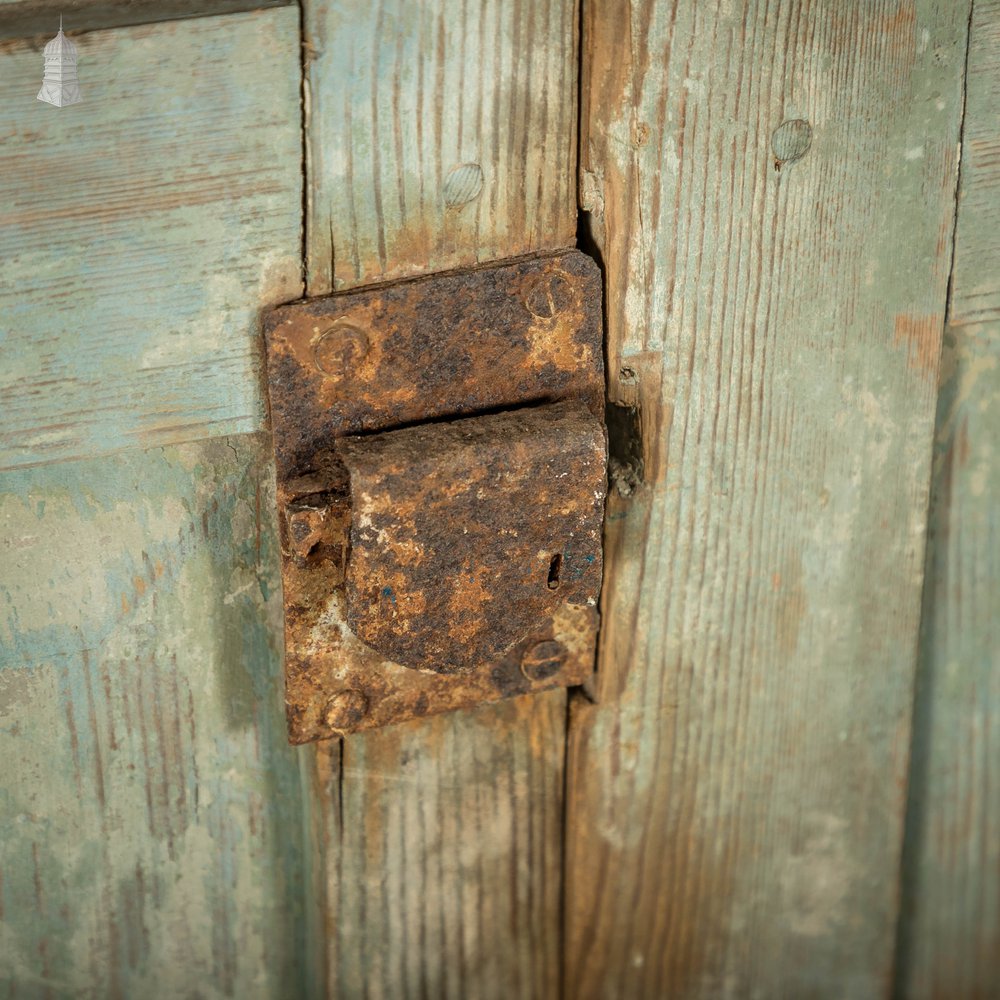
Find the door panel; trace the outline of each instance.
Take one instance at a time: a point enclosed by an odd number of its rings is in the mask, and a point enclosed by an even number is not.
[[[261,428],[263,421],[258,317],[261,309],[301,294],[301,148],[297,14],[289,9],[89,33],[78,39],[82,103],[61,110],[36,101],[43,59],[25,43],[8,43],[0,60],[0,230],[0,382],[5,420],[0,428],[0,469]]]
[[[949,268],[968,3],[704,5],[686,1],[633,3],[587,2],[581,186],[607,273],[608,362],[612,400],[636,410],[641,449],[645,483],[610,503],[598,705],[575,704],[569,735],[566,982],[571,997],[884,996],[891,977],[938,360]]]
[[[1000,980],[1000,675],[1000,390],[1000,158],[1000,2],[976,0],[971,21],[954,269],[942,358],[915,719],[899,957],[901,995],[916,999],[991,996]]]
[[[400,276],[572,244],[575,231],[577,12],[574,0],[475,4],[446,0],[417,4],[401,0],[328,2],[305,4],[306,63],[309,75],[308,292],[316,294]],[[317,748],[314,836],[326,882],[328,992],[335,997],[553,997],[558,991],[565,693],[559,692],[394,728]],[[452,173],[464,164],[479,166],[483,182],[478,194],[469,174]]]
[[[554,691],[346,738],[339,746],[322,747],[317,755],[316,828],[327,880],[325,943],[327,952],[329,996],[494,998],[558,996],[559,982],[565,692]]]
[[[269,441],[252,435],[144,449],[138,447],[260,427],[258,316],[260,309],[301,291],[301,145],[297,14],[286,10],[91,33],[78,38],[83,103],[59,110],[36,101],[43,60],[25,42],[8,42],[0,53],[0,260],[0,394],[3,416],[0,487],[0,754],[5,763],[0,824],[0,996],[302,995],[312,975],[303,957],[309,929],[301,760],[287,745],[281,708],[279,579],[272,522]]]
[[[0,0],[0,94],[0,865],[0,996],[676,997],[877,996],[895,990],[916,997],[971,995],[996,981],[996,661],[996,328],[995,177],[997,0],[703,4],[688,0],[582,0],[564,0],[336,0],[79,34],[83,103],[61,111],[36,102],[43,62],[24,25],[55,10],[48,0]],[[597,703],[558,691],[293,751],[285,742],[272,456],[261,392],[260,312],[289,299],[573,244],[578,192],[587,215],[582,239],[605,268],[612,459]],[[191,5],[77,2],[78,29],[175,17]],[[972,29],[955,269],[946,323],[968,27]],[[930,549],[923,557],[936,406]],[[913,792],[900,868],[908,780]]]

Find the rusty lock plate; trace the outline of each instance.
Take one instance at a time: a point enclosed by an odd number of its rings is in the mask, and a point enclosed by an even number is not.
[[[285,615],[286,703],[291,742],[302,743],[536,690],[582,683],[592,674],[596,638],[606,460],[600,286],[597,268],[587,256],[573,252],[444,274],[279,307],[265,318],[268,384],[275,449]]]

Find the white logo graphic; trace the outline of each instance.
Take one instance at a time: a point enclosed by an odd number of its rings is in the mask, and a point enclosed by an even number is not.
[[[77,49],[73,42],[62,33],[62,18],[60,18],[60,26],[58,34],[44,46],[44,77],[42,86],[37,96],[38,100],[60,107],[79,103],[81,99],[77,75]]]

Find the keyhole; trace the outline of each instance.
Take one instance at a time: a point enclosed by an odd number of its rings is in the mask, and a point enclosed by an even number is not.
[[[548,574],[547,585],[550,590],[557,590],[560,584],[560,576],[562,561],[562,555],[558,553],[551,558]]]

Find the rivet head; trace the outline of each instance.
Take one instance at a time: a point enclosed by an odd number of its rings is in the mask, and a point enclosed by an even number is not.
[[[565,647],[559,642],[555,640],[544,640],[527,648],[522,656],[520,667],[522,673],[528,681],[539,682],[552,678],[560,669],[565,655]]]
[[[533,316],[540,319],[549,319],[571,306],[574,300],[572,288],[564,276],[557,273],[542,276],[539,280],[532,283],[524,297],[524,305]]]
[[[472,201],[478,197],[483,187],[483,172],[481,166],[474,162],[467,162],[454,167],[448,174],[443,183],[443,195],[446,206],[451,207],[457,207]]]
[[[341,730],[352,729],[358,725],[367,713],[368,707],[368,700],[364,693],[357,690],[349,689],[337,693],[329,700],[324,717],[327,726],[332,729]]]
[[[369,341],[365,332],[356,326],[346,323],[339,323],[324,332],[316,342],[313,349],[314,360],[318,369],[327,376],[338,379],[346,377],[354,366],[360,363],[369,350]]]

